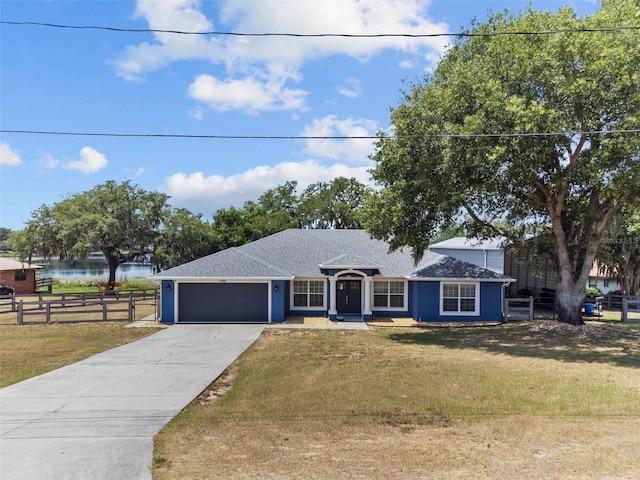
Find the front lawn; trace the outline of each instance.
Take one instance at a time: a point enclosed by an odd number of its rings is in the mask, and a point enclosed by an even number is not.
[[[524,322],[493,327],[386,329],[367,331],[287,330],[269,329],[213,386],[155,437],[154,479],[209,478],[366,478],[440,479],[450,478],[632,478],[640,469],[637,451],[640,438],[640,331],[636,326],[594,325],[576,328],[551,322]]]
[[[95,354],[141,338],[158,330],[154,328],[126,328],[127,323],[119,322],[105,323],[55,324],[47,325],[4,325],[0,326],[0,388],[75,362]]]

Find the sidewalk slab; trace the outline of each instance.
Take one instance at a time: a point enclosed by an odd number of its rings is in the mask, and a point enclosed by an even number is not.
[[[150,480],[154,435],[225,370],[247,348],[259,337],[265,325],[174,325],[148,337],[96,355],[79,362],[7,387],[0,389],[0,477],[4,480],[25,480],[51,478],[70,480],[105,480],[109,479]]]

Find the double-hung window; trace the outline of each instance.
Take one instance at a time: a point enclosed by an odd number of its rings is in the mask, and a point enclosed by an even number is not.
[[[324,308],[324,288],[325,282],[322,280],[295,280],[293,283],[293,308],[311,308],[313,307]]]
[[[479,315],[479,283],[449,283],[441,282],[440,309],[441,315]]]
[[[394,281],[380,280],[378,281],[374,281],[373,290],[373,307],[375,308],[406,309],[406,286],[404,281]]]

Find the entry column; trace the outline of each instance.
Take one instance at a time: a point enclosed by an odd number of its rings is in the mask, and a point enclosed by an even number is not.
[[[330,301],[329,314],[329,318],[333,320],[337,315],[336,292],[336,288],[337,278],[334,276],[329,276],[329,295]]]
[[[364,308],[363,315],[365,320],[369,320],[372,318],[371,301],[371,292],[372,278],[368,276],[364,278]]]

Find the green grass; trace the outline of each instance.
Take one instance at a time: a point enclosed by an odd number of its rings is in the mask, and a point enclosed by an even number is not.
[[[627,402],[636,390],[610,374],[612,366],[635,367],[640,366],[640,348],[638,336],[590,339],[562,332],[532,332],[529,323],[496,328],[415,330],[363,332],[306,331],[296,334],[273,335],[262,340],[237,366],[242,372],[237,381],[237,389],[222,399],[223,414],[242,417],[261,416],[305,416],[311,411],[321,415],[361,415],[374,418],[386,415],[390,412],[406,411],[407,415],[488,416],[499,414],[529,414],[562,415],[569,411],[574,415],[640,415],[640,401]],[[254,398],[269,398],[256,406]],[[585,398],[591,401],[576,404],[576,400]],[[287,404],[286,413],[280,407]]]
[[[138,339],[153,333],[157,329],[147,328],[125,328],[126,323],[85,323],[72,325],[0,326],[0,388],[80,360],[92,355]]]
[[[624,476],[635,464],[633,442],[610,449],[607,442],[622,442],[626,435],[636,439],[640,416],[640,331],[615,324],[577,329],[544,322],[525,322],[494,327],[470,328],[381,329],[373,331],[269,330],[232,366],[233,387],[213,403],[204,396],[170,423],[156,438],[156,478],[263,478],[268,476],[294,478],[414,478],[448,478],[456,468],[476,472],[494,471],[481,478],[566,478],[597,478],[612,472]],[[532,463],[530,442],[542,450],[565,449],[568,457],[528,476]],[[503,446],[495,460],[485,446],[498,442]],[[582,443],[603,440],[599,450]],[[350,458],[346,464],[334,463],[335,458]]]
[[[81,293],[98,292],[101,286],[105,284],[104,280],[89,279],[87,280],[75,280],[68,282],[63,282],[58,279],[53,278],[52,293]],[[127,290],[150,289],[159,288],[159,282],[150,279],[137,277],[118,280],[116,286],[116,290]]]

